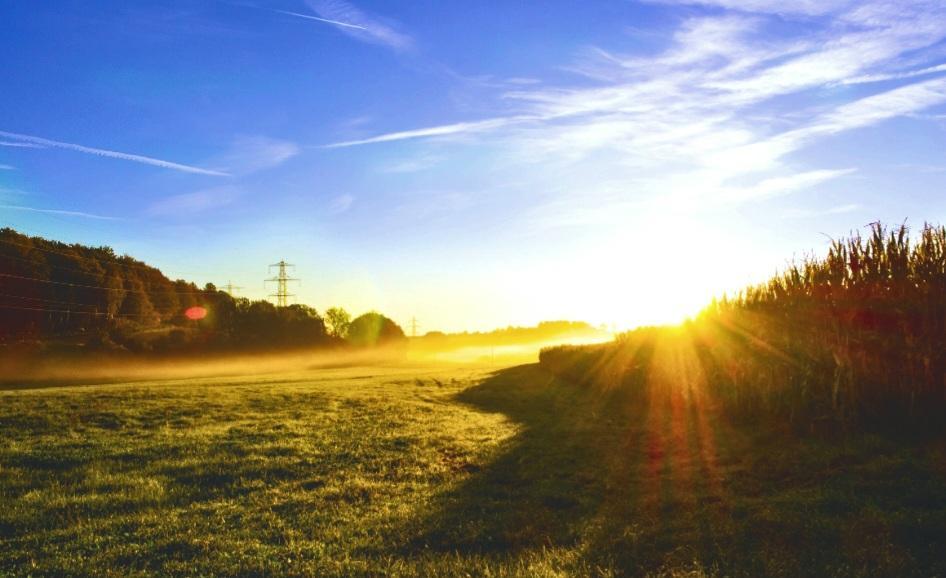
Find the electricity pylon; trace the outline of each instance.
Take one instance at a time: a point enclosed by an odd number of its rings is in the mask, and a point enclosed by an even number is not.
[[[411,332],[411,336],[413,337],[417,337],[417,330],[419,326],[419,324],[416,319],[416,317],[412,317],[410,321]]]
[[[290,278],[286,269],[290,267],[294,269],[295,266],[282,260],[277,263],[269,265],[269,271],[272,272],[272,267],[278,267],[278,272],[277,276],[265,280],[264,283],[273,282],[277,283],[276,293],[270,295],[270,297],[276,297],[278,307],[286,307],[290,298],[296,296],[288,292],[288,282],[301,282],[296,278]]]
[[[232,282],[228,280],[228,283],[221,288],[232,297],[236,297],[235,292],[243,289],[243,287],[233,285]]]

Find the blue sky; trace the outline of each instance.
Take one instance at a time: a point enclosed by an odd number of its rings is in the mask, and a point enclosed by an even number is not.
[[[267,264],[283,259],[297,264],[298,299],[321,309],[338,304],[358,313],[375,307],[403,323],[415,314],[426,329],[477,329],[563,318],[629,325],[672,319],[696,309],[713,295],[762,280],[794,256],[823,252],[829,236],[844,235],[874,220],[946,223],[946,3],[879,0],[784,0],[463,2],[334,0],[75,1],[24,2],[0,0],[0,223],[31,234],[95,245],[107,244],[190,281],[241,284],[244,296],[263,298]]]

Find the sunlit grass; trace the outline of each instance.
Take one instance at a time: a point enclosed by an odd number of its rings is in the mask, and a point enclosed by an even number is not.
[[[441,372],[365,368],[320,374],[191,380],[89,388],[57,389],[2,394],[0,493],[1,573],[59,575],[149,574],[204,575],[351,575],[387,566],[383,554],[391,555],[406,538],[411,518],[440,491],[468,475],[469,465],[485,462],[502,441],[515,434],[517,428],[500,414],[487,414],[445,401],[482,375],[482,371]]]

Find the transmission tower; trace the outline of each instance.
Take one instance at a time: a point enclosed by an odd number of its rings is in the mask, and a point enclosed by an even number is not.
[[[238,291],[243,289],[243,287],[233,285],[232,282],[228,280],[228,283],[221,288],[232,297],[236,297],[235,293]]]
[[[265,280],[265,283],[276,282],[276,293],[269,296],[276,297],[278,307],[287,307],[290,298],[295,297],[295,295],[288,292],[288,284],[291,282],[301,282],[296,278],[290,278],[287,272],[287,268],[294,268],[295,266],[282,260],[277,263],[269,265],[269,272],[271,273],[274,267],[278,267],[278,272],[276,276]]]
[[[417,330],[420,325],[416,319],[416,317],[412,317],[409,324],[411,329],[411,336],[413,337],[417,337]]]

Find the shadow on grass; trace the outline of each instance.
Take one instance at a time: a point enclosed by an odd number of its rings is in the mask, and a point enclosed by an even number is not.
[[[460,393],[457,399],[482,411],[502,413],[521,427],[520,432],[498,449],[499,455],[482,469],[472,465],[464,469],[471,475],[444,499],[440,507],[424,525],[429,529],[411,546],[441,550],[458,550],[474,552],[503,551],[525,547],[575,542],[579,537],[581,522],[598,509],[605,480],[603,447],[615,441],[599,439],[603,431],[618,435],[617,427],[610,431],[606,425],[619,422],[619,404],[609,403],[607,399],[591,399],[576,388],[563,387],[534,364],[499,371],[480,384]]]
[[[482,383],[458,394],[458,400],[482,411],[502,413],[518,425],[521,431],[499,448],[497,456],[443,497],[410,547],[414,550],[455,551],[463,553],[510,554],[519,550],[546,546],[579,548],[590,561],[603,564],[626,563],[660,565],[665,553],[681,545],[692,546],[686,554],[711,557],[713,527],[725,506],[712,481],[701,445],[714,443],[699,437],[694,419],[674,414],[670,404],[643,403],[640,398],[630,399],[625,391],[598,392],[559,381],[537,365],[523,365],[498,372]]]
[[[785,438],[771,432],[736,432],[692,393],[688,397],[674,388],[651,388],[647,395],[630,398],[625,391],[601,392],[557,380],[536,364],[505,369],[457,395],[457,400],[481,411],[502,413],[521,428],[484,466],[465,468],[466,477],[439,498],[410,534],[415,538],[406,547],[413,554],[424,551],[505,557],[526,550],[546,547],[573,549],[590,565],[615,569],[617,575],[642,575],[654,572],[706,571],[736,576],[929,575],[943,568],[930,541],[932,529],[945,530],[944,490],[931,490],[942,477],[907,448],[864,441],[843,446]],[[899,486],[902,497],[888,504],[879,502],[891,491],[885,479],[912,463],[914,475]],[[861,469],[837,470],[844,459],[866,462]],[[845,509],[832,508],[842,495]],[[670,379],[651,373],[650,382]]]

